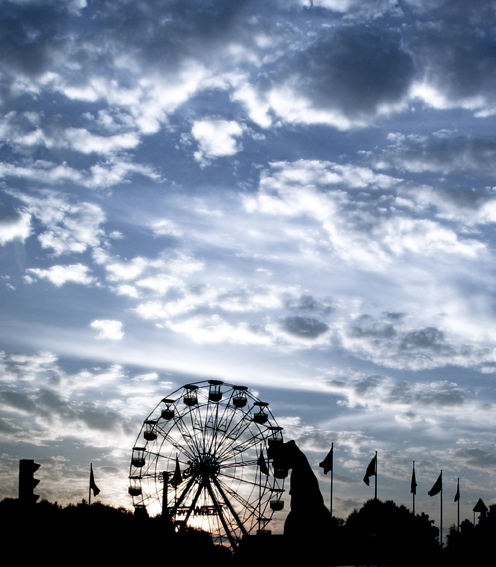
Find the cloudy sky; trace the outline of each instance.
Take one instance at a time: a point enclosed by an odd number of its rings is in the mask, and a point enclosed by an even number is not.
[[[295,439],[315,467],[335,443],[335,514],[344,517],[374,494],[362,481],[368,461],[379,451],[379,497],[411,506],[410,480],[412,461],[416,461],[418,486],[417,509],[438,518],[438,499],[426,496],[442,468],[445,485],[445,525],[457,520],[453,496],[460,477],[463,517],[470,517],[477,498],[496,503],[496,349],[495,259],[496,187],[496,1],[480,0],[61,0],[3,0],[0,21],[0,290],[1,296],[0,497],[16,496],[19,458],[41,461],[39,494],[64,504],[87,496],[88,463],[93,462],[103,502],[131,507],[127,481],[131,451],[143,420],[163,396],[185,383],[213,378],[247,386],[270,406],[288,439]],[[329,479],[318,473],[327,497]]]

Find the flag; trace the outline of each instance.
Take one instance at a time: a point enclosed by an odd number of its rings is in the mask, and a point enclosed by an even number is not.
[[[178,458],[176,455],[176,464],[175,471],[170,483],[174,488],[177,488],[181,483],[183,479],[181,473]]]
[[[415,468],[414,467],[412,471],[411,486],[411,493],[414,495],[416,495],[416,489],[417,485],[415,472]]]
[[[428,493],[428,495],[432,497],[433,496],[437,495],[442,489],[442,470],[437,480],[431,489]]]
[[[377,454],[376,454],[369,464],[366,470],[365,476],[364,476],[363,480],[366,485],[369,486],[369,480],[370,476],[375,476],[377,471]]]
[[[459,483],[459,479],[457,485],[457,490],[454,498],[454,502],[456,502],[460,500],[460,494]]]
[[[321,466],[324,470],[324,474],[326,474],[326,476],[329,471],[333,470],[333,445],[325,458],[319,465],[320,468]]]
[[[100,491],[95,482],[94,477],[92,466],[92,464],[90,464],[90,490],[94,491],[93,492],[93,496],[97,496],[100,492]]]
[[[263,450],[261,447],[259,457],[257,461],[257,463],[260,468],[261,473],[265,474],[263,475],[269,476],[269,471],[263,454]]]

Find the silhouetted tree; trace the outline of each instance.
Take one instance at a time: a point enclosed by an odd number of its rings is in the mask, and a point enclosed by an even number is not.
[[[201,530],[186,528],[176,533],[166,525],[160,517],[140,519],[124,508],[117,508],[97,502],[89,506],[84,500],[77,504],[70,504],[64,508],[55,503],[42,501],[27,509],[21,505],[17,499],[5,499],[0,502],[0,516],[3,540],[12,548],[22,555],[23,562],[48,559],[51,567],[75,559],[93,564],[140,564],[145,560],[150,547],[165,561],[180,564],[186,559],[188,563],[227,565],[231,559],[231,551],[221,546],[214,546],[210,534]]]
[[[356,555],[355,562],[395,565],[405,565],[419,557],[423,557],[423,565],[430,556],[438,555],[438,529],[433,526],[433,523],[426,514],[414,515],[403,505],[399,506],[392,501],[383,502],[377,499],[373,499],[366,502],[359,511],[355,510],[348,517],[345,528],[345,541],[349,548],[355,550]]]
[[[475,525],[467,519],[462,522],[460,526],[460,532],[458,532],[454,525],[450,527],[449,533],[447,538],[448,546],[446,550],[446,563],[455,566],[461,566],[487,563],[487,558],[492,555],[494,544],[494,535],[496,532],[496,505],[490,505],[487,514],[479,519],[479,523]]]

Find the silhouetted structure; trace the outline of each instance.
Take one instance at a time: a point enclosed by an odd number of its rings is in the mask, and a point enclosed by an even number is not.
[[[34,478],[34,473],[39,469],[40,465],[36,463],[31,459],[23,459],[19,461],[19,500],[23,505],[28,506],[34,505],[38,499],[39,495],[34,494],[34,488],[38,485],[40,481]]]
[[[294,441],[290,441],[277,446],[270,455],[274,461],[274,468],[291,470],[290,488],[291,502],[291,509],[286,519],[284,528],[285,544],[292,557],[304,555],[306,560],[319,561],[329,554],[331,530],[333,526],[332,518],[324,502],[317,479],[304,453],[299,449]]]

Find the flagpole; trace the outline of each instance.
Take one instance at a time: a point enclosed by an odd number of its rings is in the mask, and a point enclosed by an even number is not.
[[[258,531],[260,535],[261,529],[261,495],[262,473],[260,465],[259,467],[259,501],[258,522]],[[262,456],[262,449],[263,451],[262,445],[260,445],[260,453]]]
[[[333,469],[334,471],[333,464],[333,441],[331,444],[332,457],[331,468],[331,478],[330,497],[330,510],[331,518],[333,515]]]
[[[459,483],[459,479],[458,477],[457,484],[457,497],[458,495],[457,502],[457,522],[458,532],[460,532],[460,502]]]
[[[88,505],[91,506],[91,479],[92,463],[90,463],[90,475],[89,492],[89,496]]]
[[[416,487],[414,490],[413,484],[412,482],[411,492],[412,490],[413,504],[413,514],[415,517],[415,505]],[[413,475],[415,475],[415,461],[413,461]],[[416,481],[416,476],[415,478],[415,483]]]
[[[442,469],[441,472],[441,481],[440,502],[440,546],[443,547],[443,538],[442,534],[443,528],[443,492],[442,473]]]
[[[375,457],[375,463],[376,467],[375,474],[375,500],[377,500],[377,485],[378,469],[378,465],[377,452],[376,450]]]

